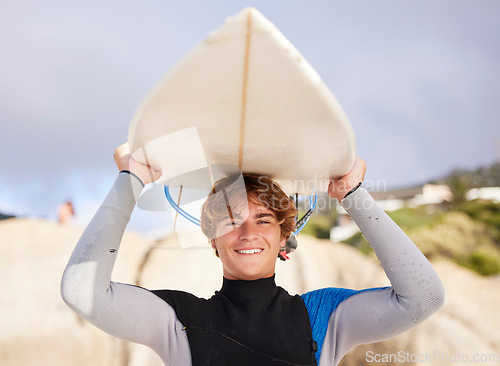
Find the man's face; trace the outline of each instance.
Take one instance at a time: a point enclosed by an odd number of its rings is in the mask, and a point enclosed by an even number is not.
[[[232,219],[229,215],[217,225],[217,238],[212,241],[212,246],[217,250],[223,266],[224,278],[236,280],[252,280],[269,277],[274,274],[277,257],[280,247],[284,246],[286,240],[281,238],[281,229],[273,212],[257,200],[249,197],[248,205],[240,205],[238,212],[232,212]]]

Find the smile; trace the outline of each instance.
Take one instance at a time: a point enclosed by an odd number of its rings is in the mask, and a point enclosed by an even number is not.
[[[245,250],[236,250],[237,253],[242,254],[255,254],[259,253],[263,251],[263,249],[249,249]]]

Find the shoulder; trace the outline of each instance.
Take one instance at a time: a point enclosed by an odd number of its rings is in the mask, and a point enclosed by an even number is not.
[[[197,296],[191,293],[179,290],[160,289],[156,290],[148,290],[152,293],[167,302],[182,301],[194,301],[199,300],[201,301],[206,300]]]
[[[151,290],[151,292],[169,304],[174,310],[178,318],[184,325],[189,324],[188,319],[190,318],[195,314],[199,313],[201,309],[205,309],[207,305],[210,301],[185,291],[164,289],[162,290]]]
[[[330,287],[316,290],[301,295],[302,300],[303,300],[309,314],[311,320],[313,323],[315,319],[322,318],[326,320],[338,307],[343,302],[352,296],[372,291],[385,289],[388,287],[371,288],[360,290],[355,290],[351,289]]]
[[[187,307],[196,306],[207,301],[206,299],[198,297],[191,293],[178,290],[174,290],[163,289],[159,290],[150,290],[150,292],[157,296],[166,302],[176,310]]]
[[[309,312],[321,309],[329,313],[333,311],[344,301],[354,295],[375,290],[386,289],[386,287],[365,289],[361,290],[355,290],[351,289],[330,287],[316,290],[305,293],[301,297],[307,307]]]

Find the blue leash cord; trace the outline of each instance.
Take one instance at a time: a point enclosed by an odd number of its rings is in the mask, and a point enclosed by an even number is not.
[[[299,226],[293,234],[293,235],[297,235],[304,227],[308,222],[317,204],[317,199],[318,195],[316,193],[314,196],[314,202],[313,199],[313,195],[309,196],[310,204],[308,212],[304,215],[300,221],[301,221],[303,222],[298,224],[301,226]]]
[[[165,195],[168,201],[173,208],[182,216],[191,222],[199,226],[200,226],[200,221],[185,211],[175,203],[170,194],[169,187],[165,185],[164,189]]]
[[[170,194],[169,186],[164,186],[164,190],[167,200],[174,209],[183,217],[189,221],[199,226],[200,226],[200,221],[182,209],[173,199]],[[293,235],[297,235],[303,228],[309,220],[312,213],[316,207],[317,203],[317,194],[309,197],[310,203],[310,207],[308,212],[301,220],[300,227],[296,229]]]

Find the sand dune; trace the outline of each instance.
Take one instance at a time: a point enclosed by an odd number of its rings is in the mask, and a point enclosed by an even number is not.
[[[0,289],[2,293],[0,300],[0,364],[4,366],[76,365],[115,366],[163,365],[158,357],[145,347],[118,340],[105,334],[77,317],[63,302],[59,294],[60,278],[73,248],[82,232],[82,228],[39,220],[21,219],[8,219],[0,222]],[[484,278],[448,262],[437,262],[435,266],[446,287],[446,304],[437,314],[420,326],[392,340],[358,347],[344,358],[342,365],[378,364],[437,365],[458,363],[455,357],[470,358],[479,355],[484,360],[489,356],[489,360],[468,364],[492,366],[500,364],[500,314],[497,310],[500,304],[500,278]],[[175,236],[159,241],[155,241],[130,233],[126,233],[113,276],[114,281],[137,283],[149,288],[169,288],[186,290],[203,297],[208,297],[221,286],[221,270],[219,261],[209,247],[181,250]],[[278,262],[276,281],[291,293],[299,293],[326,286],[361,288],[387,285],[388,281],[377,261],[343,244],[335,244],[305,236],[299,236],[300,247],[289,262]],[[405,355],[407,362],[375,362],[375,358],[392,354]]]

